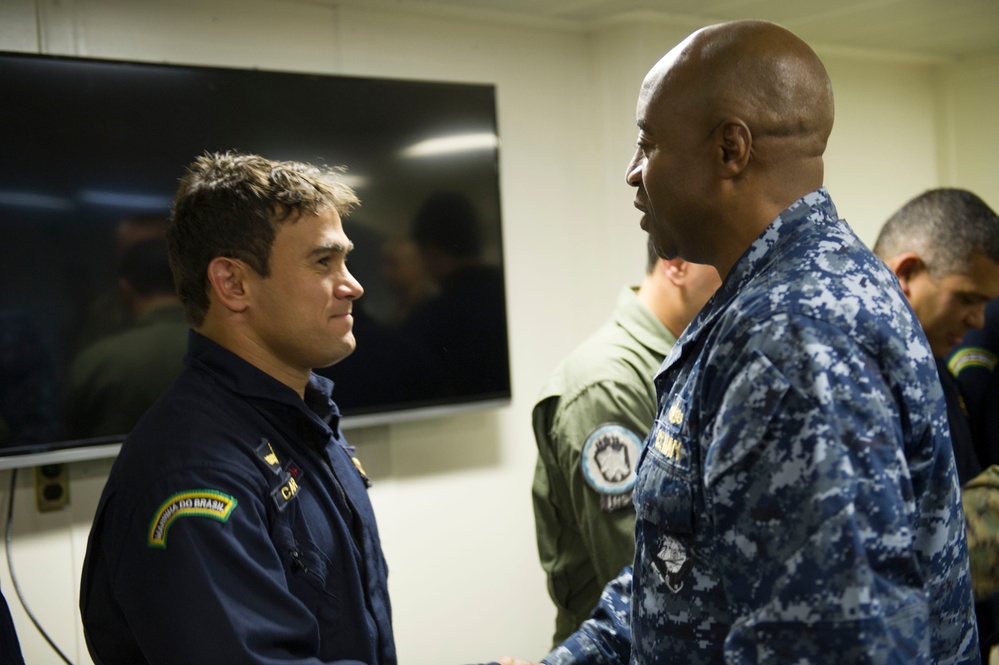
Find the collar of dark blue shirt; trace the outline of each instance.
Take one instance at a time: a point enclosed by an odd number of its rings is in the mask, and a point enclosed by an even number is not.
[[[278,402],[309,412],[330,427],[335,437],[339,438],[339,428],[340,412],[332,397],[334,382],[313,373],[308,380],[303,401],[294,390],[222,346],[191,329],[189,334],[187,363],[198,363],[220,381],[239,394],[249,399],[258,399]]]

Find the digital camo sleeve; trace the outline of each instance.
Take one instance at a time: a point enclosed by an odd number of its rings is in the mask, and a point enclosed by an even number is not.
[[[630,625],[631,605],[632,571],[630,566],[623,569],[618,577],[607,584],[591,617],[571,636],[541,660],[548,665],[625,665],[630,661],[631,647],[631,629]]]

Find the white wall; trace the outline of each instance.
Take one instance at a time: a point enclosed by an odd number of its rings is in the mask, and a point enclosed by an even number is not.
[[[530,488],[535,456],[529,416],[534,397],[557,360],[607,315],[619,286],[640,276],[645,243],[623,173],[634,144],[634,102],[644,72],[692,27],[645,20],[609,25],[586,33],[549,24],[502,23],[440,13],[413,15],[301,0],[5,0],[0,6],[0,49],[144,60],[489,83],[496,84],[501,139],[501,180],[514,398],[510,408],[347,432],[376,483],[371,491],[389,564],[399,657],[403,665],[484,661],[508,653],[537,659],[546,651],[554,615],[535,554]],[[996,65],[979,74],[955,66],[942,73],[933,65],[818,49],[831,72],[837,99],[837,119],[827,161],[827,182],[845,217],[871,242],[885,217],[911,196],[942,181],[941,152],[948,156],[946,181],[992,184],[999,137],[991,127],[991,149],[981,153],[963,123],[983,123],[996,104]],[[35,613],[74,662],[89,663],[76,614],[78,579],[89,523],[110,464],[102,461],[71,464],[71,505],[66,511],[41,515],[34,511],[30,473],[22,472],[17,484],[13,559],[20,582]],[[27,661],[33,665],[59,662],[25,618],[4,569],[0,583],[15,615]],[[5,514],[10,472],[0,472],[0,514]],[[940,130],[945,114],[951,130]]]
[[[932,67],[899,62],[831,53],[822,55],[832,80],[836,104],[836,116],[826,155],[826,184],[836,203],[840,214],[867,244],[873,244],[883,224],[891,214],[911,198],[929,188],[937,186],[937,150],[935,140],[935,112]]]
[[[941,150],[940,173],[941,186],[966,187],[978,194],[995,210],[999,209],[999,125],[996,121],[996,111],[999,107],[999,54],[954,66],[943,67],[938,74],[938,103],[941,120],[939,131]]]

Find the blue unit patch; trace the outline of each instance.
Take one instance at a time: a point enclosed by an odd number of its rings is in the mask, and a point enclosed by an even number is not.
[[[581,471],[586,483],[601,495],[601,507],[606,511],[611,511],[631,504],[631,492],[636,482],[636,471],[642,448],[642,439],[631,430],[621,425],[611,423],[601,425],[589,434],[583,446],[581,460]]]

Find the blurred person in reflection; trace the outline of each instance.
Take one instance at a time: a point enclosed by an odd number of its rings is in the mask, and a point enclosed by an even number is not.
[[[88,649],[97,664],[174,663],[194,664],[353,663],[392,665],[396,662],[385,562],[367,489],[369,482],[340,428],[331,382],[311,371],[340,361],[354,350],[352,304],[364,291],[345,266],[351,245],[340,220],[358,201],[335,171],[237,153],[205,154],[190,165],[177,191],[168,238],[171,262],[179,294],[192,327],[184,371],[128,435],[105,486],[90,535],[81,584],[80,606]]]
[[[101,339],[131,327],[134,323],[134,319],[131,315],[121,287],[119,279],[116,283],[109,280],[107,284],[103,284],[90,295],[81,295],[87,302],[84,318],[78,333],[77,348],[84,348]],[[169,221],[165,211],[164,214],[142,214],[129,216],[117,222],[114,227],[109,260],[114,276],[120,270],[124,256],[133,245],[149,240],[165,238]],[[78,286],[89,291],[90,284],[83,283]]]
[[[389,324],[396,325],[408,319],[414,308],[436,293],[436,288],[428,274],[415,242],[409,238],[392,238],[387,241],[383,249],[381,258],[382,274],[394,297],[395,305]]]
[[[715,267],[658,258],[649,238],[645,276],[640,286],[622,288],[611,319],[571,352],[552,373],[532,414],[538,457],[532,490],[540,560],[547,576],[549,594],[557,607],[555,645],[565,639],[589,616],[605,584],[634,560],[635,513],[630,499],[642,444],[653,422],[657,404],[653,376],[683,330],[721,284]]]
[[[874,250],[894,272],[927,337],[936,362],[946,402],[951,439],[960,484],[964,488],[988,467],[985,451],[976,450],[960,386],[948,367],[947,359],[969,330],[983,328],[986,304],[999,295],[999,218],[983,200],[970,191],[953,188],[941,188],[925,192],[909,201],[891,216],[880,231]],[[987,661],[989,652],[999,641],[999,594],[985,594],[979,587],[990,587],[989,574],[984,576],[973,567],[972,585],[978,600],[975,606],[983,661]],[[976,495],[986,494],[990,475],[986,475],[977,485]],[[973,498],[963,500],[970,529],[977,512],[967,513]],[[979,533],[983,523],[980,519],[975,525]],[[972,551],[972,561],[981,556]],[[998,552],[989,559],[999,560]]]
[[[412,227],[412,238],[418,249],[425,269],[438,288],[438,293],[414,308],[402,330],[436,357],[443,368],[452,393],[460,395],[505,395],[509,389],[509,368],[507,356],[507,325],[502,271],[496,266],[487,264],[483,259],[483,239],[476,208],[463,194],[440,192],[430,196],[417,211]]]
[[[823,156],[834,119],[832,86],[824,65],[806,43],[784,28],[764,21],[742,20],[700,28],[669,51],[645,76],[637,102],[638,142],[625,176],[658,254],[715,266],[723,285],[682,333],[655,378],[659,409],[643,450],[632,499],[637,513],[635,563],[604,588],[599,604],[578,630],[543,658],[547,664],[894,663],[980,663],[965,529],[943,395],[929,345],[893,274],[841,219],[825,186]]]
[[[188,326],[183,307],[175,292],[165,237],[151,237],[130,243],[119,259],[119,286],[132,324],[130,328],[97,341],[79,353],[72,363],[67,401],[66,428],[72,438],[83,438],[127,434],[142,415],[181,372],[187,347]]]

